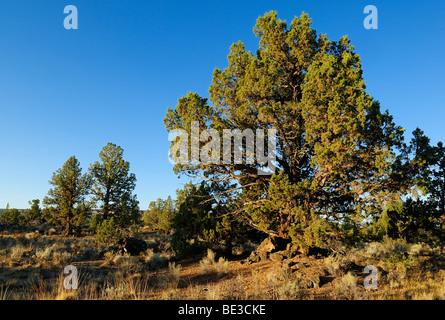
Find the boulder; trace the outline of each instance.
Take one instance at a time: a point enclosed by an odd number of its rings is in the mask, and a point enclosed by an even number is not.
[[[131,237],[127,237],[125,238],[121,238],[118,242],[117,244],[119,253],[123,255],[126,253],[132,255],[138,255],[142,252],[146,250],[147,250],[148,247],[145,241]]]
[[[290,246],[289,240],[284,239],[276,237],[277,238],[271,238],[269,237],[262,241],[258,247],[250,255],[247,260],[248,263],[251,263],[263,261],[270,259],[278,262],[284,260],[282,259],[290,258],[296,255],[296,250]]]
[[[307,256],[314,256],[317,258],[321,258],[329,256],[332,252],[331,250],[323,248],[317,247],[311,247],[308,249]]]
[[[271,253],[276,249],[276,245],[274,243],[271,238],[267,238],[257,247],[256,251],[261,252],[266,252]]]

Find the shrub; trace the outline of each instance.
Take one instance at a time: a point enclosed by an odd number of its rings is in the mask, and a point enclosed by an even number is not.
[[[325,266],[324,266],[326,271],[330,274],[334,276],[336,276],[338,273],[340,269],[341,263],[340,258],[336,257],[338,256],[330,255],[324,261]]]
[[[300,294],[299,286],[298,281],[290,281],[292,282],[288,282],[283,285],[279,287],[278,287],[276,291],[278,300],[290,300],[298,298]]]
[[[168,267],[170,278],[170,283],[174,286],[172,287],[177,287],[178,284],[180,279],[180,272],[182,267],[179,263],[177,266],[175,262],[169,262]]]
[[[63,265],[68,264],[73,259],[73,255],[72,254],[68,252],[64,252],[56,251],[57,252],[53,252],[53,262],[56,263]]]
[[[97,234],[96,235],[96,242],[100,244],[111,244],[115,243],[121,238],[122,234],[122,232],[116,223],[113,217],[109,218],[111,219],[107,219],[100,222],[96,229]]]
[[[211,249],[207,249],[207,256],[203,257],[203,258],[200,262],[200,264],[201,270],[207,273],[215,272],[219,274],[223,274],[228,272],[228,262],[225,258],[221,257],[216,262],[215,258],[215,254]]]
[[[36,259],[40,262],[47,262],[51,260],[52,258],[53,248],[52,246],[48,246],[41,249],[37,249],[35,253],[35,255]]]
[[[19,261],[24,255],[26,250],[24,246],[20,245],[17,245],[11,249],[10,257],[14,260],[15,260]]]
[[[347,273],[341,277],[340,282],[336,283],[333,294],[336,298],[338,296],[342,296],[345,298],[349,300],[357,299],[360,297],[359,294],[356,284],[357,284],[357,277],[355,276],[350,272]]]
[[[167,257],[164,256],[157,253],[153,253],[153,251],[151,250],[147,250],[147,254],[145,258],[146,265],[149,270],[155,270],[163,267],[167,265],[167,261],[168,261]]]

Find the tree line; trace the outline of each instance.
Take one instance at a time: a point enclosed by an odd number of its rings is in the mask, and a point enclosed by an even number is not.
[[[119,230],[139,223],[141,218],[137,196],[133,194],[136,184],[136,178],[134,174],[129,172],[130,168],[129,162],[123,159],[123,148],[112,143],[108,143],[99,154],[99,160],[90,165],[87,173],[82,173],[82,169],[78,160],[75,156],[71,156],[62,166],[53,173],[49,183],[51,187],[42,202],[44,209],[40,209],[40,199],[30,201],[31,208],[22,213],[16,209],[9,209],[9,205],[0,215],[0,221],[8,225],[43,220],[51,223],[63,229],[64,235],[79,235],[83,229],[89,228],[96,232],[105,239],[109,230],[113,230],[113,235],[119,234]]]

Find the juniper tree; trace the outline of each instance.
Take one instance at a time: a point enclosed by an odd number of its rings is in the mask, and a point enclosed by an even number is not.
[[[399,171],[398,176],[403,174],[406,185],[410,187],[407,191],[406,198],[390,205],[387,212],[389,219],[389,233],[393,236],[397,235],[403,236],[412,241],[430,241],[434,239],[443,239],[445,235],[443,227],[445,223],[445,150],[441,141],[436,146],[432,146],[429,139],[421,129],[418,128],[412,132],[413,136],[409,144],[404,145],[400,156],[395,163],[394,168]]]
[[[40,200],[38,199],[32,199],[34,200],[28,202],[30,206],[31,207],[24,212],[25,218],[27,222],[35,221],[41,218],[42,216],[42,211],[40,207]]]
[[[131,164],[123,159],[123,149],[115,144],[109,143],[104,146],[99,154],[100,162],[97,161],[90,165],[89,171],[93,180],[92,192],[94,201],[99,204],[103,214],[103,219],[108,219],[113,216],[115,221],[120,227],[127,227],[134,223],[139,222],[140,216],[137,197],[133,194],[136,184],[136,178],[135,174],[129,172]]]
[[[91,177],[87,174],[82,174],[82,169],[79,162],[74,155],[66,161],[62,167],[54,172],[49,183],[53,186],[43,200],[44,210],[44,214],[50,221],[65,227],[65,235],[71,235],[80,230],[84,225],[91,211],[91,207],[90,203],[86,201],[86,197],[89,193],[91,185]]]
[[[172,221],[172,225],[174,232],[172,239],[172,248],[179,254],[184,254],[196,249],[215,246],[220,242],[224,240],[226,243],[226,255],[231,255],[232,247],[232,241],[241,231],[236,224],[232,224],[230,217],[226,215],[228,207],[223,203],[212,196],[214,192],[214,186],[204,181],[197,185],[195,185],[191,182],[185,185],[183,189],[177,190],[176,213]]]
[[[190,93],[178,100],[178,105],[173,109],[169,108],[164,122],[169,133],[179,128],[190,133],[192,121],[199,121],[200,130],[212,129],[223,136],[223,129],[264,129],[276,129],[277,138],[275,172],[270,175],[257,174],[262,163],[192,163],[177,163],[174,168],[177,173],[217,182],[232,181],[236,186],[221,193],[232,198],[233,204],[232,216],[272,236],[277,236],[307,245],[319,244],[322,238],[338,234],[335,230],[347,220],[359,223],[374,215],[379,215],[387,199],[401,186],[392,179],[392,165],[396,156],[395,149],[401,146],[403,139],[403,129],[395,125],[390,113],[381,111],[380,104],[367,93],[360,58],[346,35],[337,41],[330,41],[325,34],[318,34],[311,26],[311,20],[305,12],[289,24],[277,18],[277,12],[269,12],[258,19],[253,31],[259,39],[259,47],[255,54],[247,51],[242,41],[230,46],[227,69],[214,69],[209,101],[195,93]],[[246,160],[246,144],[243,144],[243,156]],[[208,142],[200,141],[201,147]]]

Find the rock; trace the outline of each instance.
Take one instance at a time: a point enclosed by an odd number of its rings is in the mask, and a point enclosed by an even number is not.
[[[284,252],[274,252],[269,255],[270,260],[271,260],[275,262],[281,262],[285,257],[283,253]]]
[[[247,259],[247,263],[253,263],[263,261],[270,259],[273,261],[279,262],[289,257],[294,256],[295,250],[287,250],[291,248],[289,245],[289,240],[284,239],[278,238],[267,238],[261,242],[259,246],[250,255]]]
[[[131,255],[139,255],[139,254],[147,249],[147,245],[145,241],[138,239],[130,237],[126,237],[128,238],[121,238],[118,242],[117,244],[119,252],[122,255],[126,253],[127,253]]]
[[[306,267],[304,263],[302,262],[298,262],[294,265],[296,265],[296,269],[299,270],[304,270]]]
[[[276,248],[276,247],[271,238],[267,238],[257,247],[256,251],[259,252],[265,252],[272,253]]]
[[[320,276],[317,274],[315,274],[310,277],[310,281],[312,282],[312,287],[318,289],[320,286]]]
[[[323,248],[317,247],[310,247],[307,253],[307,256],[325,257],[329,256],[331,254],[331,250]]]
[[[276,247],[271,238],[266,238],[266,239],[262,241],[255,251],[252,252],[248,258],[247,261],[249,264],[258,262],[262,261],[266,261],[269,257],[270,253],[274,251]]]
[[[291,258],[290,259],[300,254],[301,254],[301,249],[297,246],[296,246],[291,243],[289,243],[286,247],[286,254],[287,258]]]
[[[283,267],[291,268],[293,266],[297,264],[297,263],[293,261],[290,259],[285,259],[281,261],[280,265]]]

